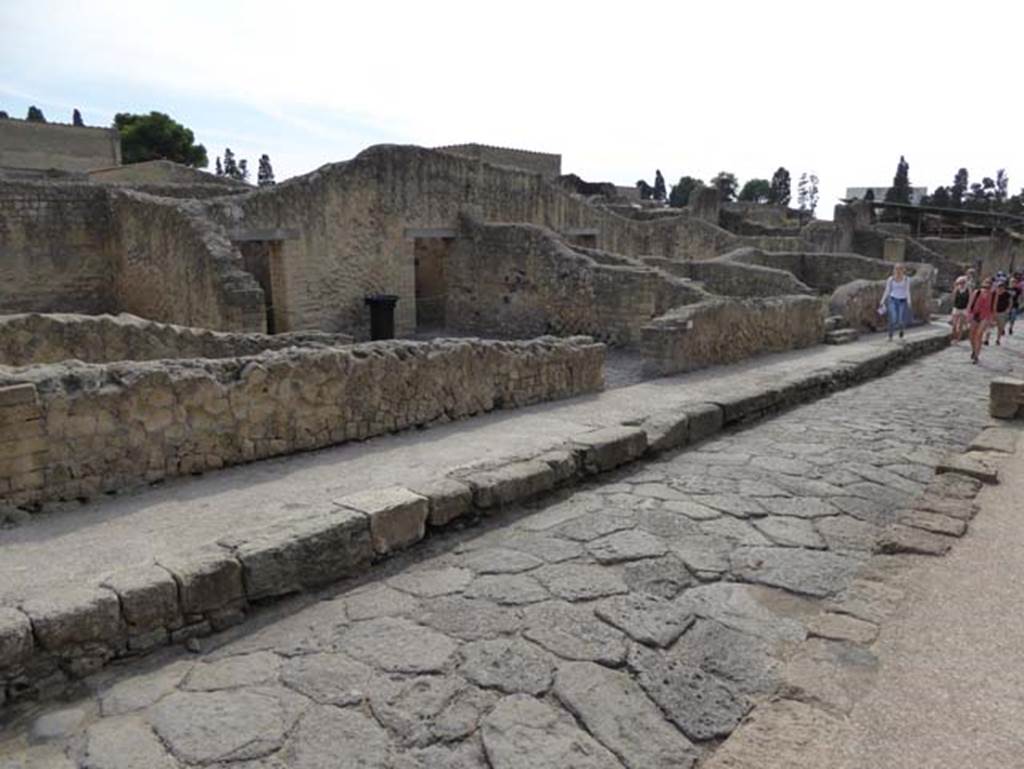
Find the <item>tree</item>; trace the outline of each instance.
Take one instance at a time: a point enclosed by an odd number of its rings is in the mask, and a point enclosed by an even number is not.
[[[230,148],[226,148],[223,157],[223,175],[230,178],[237,179],[239,178],[239,169],[233,152]]]
[[[263,154],[260,158],[259,162],[258,177],[258,186],[269,186],[275,184],[274,174],[268,154]]]
[[[246,159],[241,159],[238,163],[238,178],[240,181],[247,182],[249,177],[249,174]]]
[[[738,186],[738,181],[735,175],[731,173],[722,171],[717,174],[711,181],[711,185],[717,189],[721,203],[728,202],[735,199]]]
[[[808,177],[807,200],[808,206],[813,219],[819,200],[819,178],[812,172]]]
[[[697,188],[703,186],[703,182],[697,178],[689,176],[683,176],[676,185],[673,185],[668,200],[670,206],[678,208],[685,207],[688,203],[692,191]]]
[[[752,202],[761,204],[768,203],[771,198],[771,184],[768,180],[762,179],[750,179],[744,185],[739,194],[738,200],[745,202]]]
[[[942,207],[950,207],[952,203],[952,199],[949,187],[939,186],[928,199],[928,204],[933,206]]]
[[[649,200],[653,197],[654,188],[644,180],[641,179],[636,182],[636,186],[639,192],[641,200]]]
[[[9,119],[9,115],[6,111],[0,110],[0,119]]]
[[[84,123],[80,112],[76,107],[73,111],[72,121],[74,126],[83,127]]]
[[[221,158],[218,156],[216,159],[215,168],[215,172],[216,176],[223,176],[224,174]]]
[[[998,169],[995,181],[995,198],[998,204],[1002,204],[1006,202],[1008,198],[1008,189],[1009,179],[1005,169]]]
[[[788,206],[791,199],[791,179],[789,171],[783,167],[779,167],[773,176],[770,185],[769,202],[773,204]]]
[[[967,168],[960,168],[955,175],[953,185],[949,188],[951,205],[958,208],[962,207],[965,196],[969,188],[969,178]]]
[[[656,169],[655,182],[654,181],[653,196],[654,200],[659,201],[664,201],[666,198],[666,186],[664,178],[660,170]]]
[[[901,155],[893,181],[892,187],[887,190],[885,197],[885,202],[892,203],[910,204],[912,201],[912,196],[911,185],[909,179],[909,165],[906,161],[904,156]]]
[[[28,108],[27,116],[26,118],[28,121],[45,123],[46,121],[42,111],[34,105]]]
[[[135,163],[158,159],[164,159],[197,168],[205,168],[208,164],[207,152],[203,144],[196,144],[193,132],[164,113],[153,111],[147,115],[124,113],[115,114],[114,125],[120,132],[122,141],[122,159],[125,164]]]
[[[875,202],[875,194],[873,188],[868,188],[864,196],[863,200],[867,202]]]

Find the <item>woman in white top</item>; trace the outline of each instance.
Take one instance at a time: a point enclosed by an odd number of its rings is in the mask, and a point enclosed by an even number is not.
[[[910,289],[910,280],[902,264],[895,264],[893,274],[887,279],[884,293],[878,310],[887,312],[889,340],[893,338],[894,329],[898,326],[899,330],[899,338],[903,338],[905,329],[908,324],[911,298]]]

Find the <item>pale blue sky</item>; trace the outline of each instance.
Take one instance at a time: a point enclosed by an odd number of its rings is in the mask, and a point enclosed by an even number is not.
[[[906,153],[916,185],[949,184],[957,167],[965,164],[977,180],[1005,165],[1014,192],[1024,186],[1018,41],[1024,9],[1008,0],[969,4],[944,0],[794,0],[687,3],[650,0],[641,4],[521,0],[517,3],[461,2],[243,2],[182,0],[160,4],[106,1],[0,0],[0,108],[20,117],[34,103],[52,120],[68,121],[76,105],[89,124],[109,124],[115,112],[162,110],[191,127],[213,157],[229,146],[253,165],[262,152],[270,153],[279,179],[348,157],[376,142],[434,145],[472,141],[563,153],[563,168],[589,179],[628,184],[661,168],[670,184],[686,173],[707,179],[723,168],[741,177],[769,176],[781,163],[797,178],[802,171],[815,171],[821,179],[824,216],[847,186],[888,184],[900,154]]]

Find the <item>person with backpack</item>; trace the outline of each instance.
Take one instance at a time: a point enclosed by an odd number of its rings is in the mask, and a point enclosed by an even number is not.
[[[983,338],[990,325],[993,313],[993,305],[992,282],[990,278],[985,278],[982,282],[980,287],[973,291],[967,309],[971,324],[970,335],[972,353],[971,357],[972,363],[978,364]]]
[[[965,274],[956,278],[951,297],[952,309],[951,313],[952,335],[952,340],[955,344],[960,341],[969,326],[969,321],[967,309],[971,294]]]
[[[994,322],[996,326],[996,339],[995,344],[999,346],[1004,335],[1011,311],[1013,298],[1005,280],[1001,280],[996,282],[993,297],[993,306]]]

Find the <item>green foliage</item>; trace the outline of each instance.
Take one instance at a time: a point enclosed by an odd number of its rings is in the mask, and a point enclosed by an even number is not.
[[[868,188],[864,196],[864,201],[871,202],[875,202],[875,194],[873,188]]]
[[[41,122],[43,123],[47,122],[41,110],[32,104],[28,109],[26,120],[34,122]]]
[[[812,219],[819,201],[819,178],[813,173],[809,174],[805,172],[801,174],[798,184],[798,207],[801,213],[801,221],[803,212],[810,212]]]
[[[203,144],[195,144],[193,132],[164,113],[153,111],[147,115],[123,113],[115,114],[114,125],[122,135],[122,161],[127,164],[159,159],[164,159],[197,168],[205,168],[208,164],[207,152]]]
[[[76,107],[73,111],[72,122],[74,126],[83,127],[84,123],[80,112]]]
[[[653,198],[657,201],[664,201],[666,198],[666,186],[664,178],[660,170],[656,170],[655,180],[653,192]]]
[[[274,174],[269,156],[264,153],[260,158],[259,162],[258,177],[258,186],[268,186],[276,184]]]
[[[9,115],[6,111],[0,110],[0,119],[9,119]]]
[[[955,207],[961,207],[964,202],[966,194],[969,188],[969,176],[966,168],[960,168],[955,175],[953,184],[950,188],[950,202]]]
[[[788,206],[791,200],[791,176],[787,169],[783,167],[779,167],[773,175],[770,185],[769,202],[773,204]]]
[[[720,201],[724,203],[734,200],[736,196],[738,185],[738,181],[736,176],[730,172],[720,171],[711,181],[711,185],[717,189]]]
[[[894,203],[910,204],[912,200],[911,184],[909,178],[909,165],[904,158],[901,154],[892,186],[886,191],[885,202]]]
[[[680,178],[679,183],[672,187],[669,197],[669,205],[679,208],[685,207],[688,203],[691,192],[696,188],[703,186],[703,182],[699,179],[689,176],[684,176]]]
[[[642,179],[636,182],[636,186],[639,192],[641,200],[648,200],[652,199],[654,192],[654,188],[644,180]]]
[[[739,194],[738,199],[743,202],[768,203],[771,197],[771,184],[768,180],[762,179],[750,179],[744,185]]]

